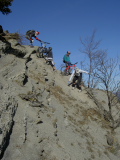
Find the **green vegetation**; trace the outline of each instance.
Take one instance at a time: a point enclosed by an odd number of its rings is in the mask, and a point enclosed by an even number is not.
[[[13,0],[0,0],[0,12],[1,10],[2,14],[6,14],[6,15],[12,12],[10,8],[8,7],[12,5]]]

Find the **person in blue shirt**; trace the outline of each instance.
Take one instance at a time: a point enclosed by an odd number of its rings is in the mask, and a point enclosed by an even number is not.
[[[63,62],[66,63],[66,66],[70,66],[71,64],[70,56],[71,52],[69,51],[67,51],[67,55],[66,53],[63,58]]]

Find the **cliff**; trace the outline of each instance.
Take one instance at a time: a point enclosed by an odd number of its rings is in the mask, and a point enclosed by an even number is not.
[[[46,64],[45,59],[36,57],[37,47],[31,48],[28,46],[21,45],[14,39],[10,39],[6,41],[2,39],[0,42],[0,52],[1,56],[0,61],[0,159],[3,160],[93,160],[91,159],[100,160],[112,160],[110,159],[119,160],[120,158],[120,127],[112,128],[109,120],[103,111],[108,110],[106,94],[105,91],[94,89],[88,89],[84,86],[82,92],[78,92],[77,88],[73,91],[71,86],[67,86],[68,76],[61,76],[59,69],[55,72],[53,71],[51,66]],[[114,115],[119,118],[120,115],[119,111],[120,107],[120,104],[118,104],[117,108],[114,109]]]

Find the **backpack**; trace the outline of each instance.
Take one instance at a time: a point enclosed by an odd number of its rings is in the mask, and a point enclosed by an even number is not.
[[[63,63],[66,63],[64,59],[63,58]]]
[[[33,32],[36,32],[33,30],[28,30],[26,33],[26,35],[28,35]]]

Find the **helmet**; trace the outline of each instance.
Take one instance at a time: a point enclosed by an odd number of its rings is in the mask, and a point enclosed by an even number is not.
[[[80,71],[78,67],[76,67],[75,70],[76,73],[79,73]]]
[[[69,51],[67,51],[67,54],[71,54],[71,52]]]
[[[39,35],[41,33],[37,31],[36,30],[36,34]]]

